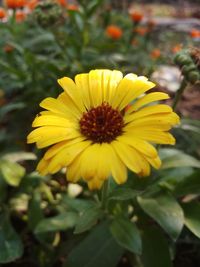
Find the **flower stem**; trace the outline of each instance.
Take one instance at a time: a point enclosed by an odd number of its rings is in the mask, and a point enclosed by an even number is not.
[[[181,83],[180,87],[177,91],[172,105],[173,110],[175,111],[178,103],[185,88],[186,88],[187,82],[185,78],[184,78]]]
[[[107,198],[109,190],[109,179],[105,181],[102,187],[101,196],[101,204],[103,209],[107,208],[106,207]]]

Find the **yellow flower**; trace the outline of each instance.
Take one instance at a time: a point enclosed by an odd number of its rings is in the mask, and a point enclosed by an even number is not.
[[[151,102],[170,98],[167,94],[159,92],[144,94],[156,85],[149,81],[146,77],[129,74],[124,77],[120,71],[102,70],[93,70],[88,73],[78,74],[75,78],[75,82],[71,79],[67,77],[59,79],[58,82],[64,90],[56,99],[49,97],[43,100],[39,105],[47,111],[42,111],[35,119],[32,126],[37,128],[30,133],[28,137],[28,143],[32,143],[36,142],[38,148],[42,148],[51,146],[44,155],[36,168],[42,175],[57,173],[61,168],[66,167],[66,172],[67,180],[75,183],[81,179],[87,182],[90,189],[99,189],[107,178],[111,175],[118,185],[124,183],[127,179],[127,168],[134,172],[140,176],[148,176],[150,173],[150,165],[157,169],[161,166],[161,162],[156,149],[152,144],[164,144],[173,145],[175,141],[174,137],[168,132],[174,124],[179,123],[179,118],[172,110],[169,106],[163,104],[147,105]],[[125,108],[132,102],[131,108]]]

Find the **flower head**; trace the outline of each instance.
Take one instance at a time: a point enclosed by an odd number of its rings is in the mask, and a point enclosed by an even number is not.
[[[67,10],[70,11],[79,11],[79,6],[76,4],[68,4],[67,6]]]
[[[138,11],[135,11],[130,13],[131,18],[133,21],[138,23],[139,22],[143,19],[143,14],[142,13]]]
[[[180,44],[176,44],[176,45],[171,48],[173,49],[171,49],[174,54],[176,54],[176,53],[181,51],[183,47],[183,45],[179,43]]]
[[[57,0],[57,1],[61,6],[66,7],[67,5],[67,1],[65,0]]]
[[[190,32],[190,36],[195,39],[198,38],[200,38],[200,30],[194,29],[193,28]]]
[[[21,8],[25,6],[26,2],[26,0],[6,0],[6,3],[7,7],[12,9]]]
[[[141,27],[137,27],[134,29],[134,33],[135,31],[138,35],[143,36],[147,34],[148,32],[148,28],[143,26],[139,26]]]
[[[118,185],[124,183],[127,179],[127,168],[134,172],[140,176],[148,176],[150,173],[150,164],[155,168],[160,168],[161,162],[157,152],[153,144],[164,144],[173,145],[175,141],[174,137],[168,132],[172,126],[179,122],[179,118],[172,110],[169,106],[163,104],[147,105],[152,102],[169,98],[167,94],[159,92],[144,94],[149,90],[155,86],[146,77],[129,74],[124,77],[120,71],[102,70],[93,70],[88,73],[79,74],[75,77],[75,81],[67,77],[59,79],[58,82],[64,91],[56,99],[49,97],[43,100],[40,105],[44,110],[35,119],[32,126],[37,128],[28,135],[28,143],[32,143],[36,142],[38,148],[50,147],[46,152],[38,165],[37,170],[44,175],[58,172],[61,168],[66,167],[66,174],[68,181],[76,182],[82,179],[87,182],[90,189],[99,189],[107,178],[111,175]],[[134,103],[127,108],[130,102]]]
[[[18,22],[22,22],[26,19],[27,15],[25,12],[21,10],[17,10],[15,15],[17,23]]]
[[[0,7],[0,19],[4,19],[6,16],[6,12],[4,8]]]
[[[153,50],[152,50],[150,55],[152,59],[156,59],[160,57],[161,56],[161,52],[159,48],[158,50],[157,48]]]
[[[113,39],[117,40],[120,39],[123,33],[120,27],[119,27],[115,25],[111,25],[106,28],[106,32],[107,36],[108,36]]]
[[[40,0],[29,0],[26,4],[26,6],[29,8],[27,9],[34,10],[37,5],[38,5],[39,1]]]

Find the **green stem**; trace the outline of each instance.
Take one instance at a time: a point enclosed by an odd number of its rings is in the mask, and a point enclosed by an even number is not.
[[[105,181],[102,188],[101,195],[101,204],[103,209],[107,208],[106,207],[107,198],[109,190],[109,179]]]
[[[180,87],[176,93],[172,106],[172,107],[175,112],[178,103],[186,86],[187,84],[187,82],[185,78],[184,78],[181,83]]]

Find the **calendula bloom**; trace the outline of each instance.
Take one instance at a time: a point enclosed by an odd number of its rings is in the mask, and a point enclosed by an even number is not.
[[[160,49],[155,49],[153,50],[152,50],[150,55],[152,59],[156,59],[160,57],[161,56],[161,52]]]
[[[132,11],[130,14],[131,18],[133,21],[138,23],[139,22],[143,19],[143,14],[141,12],[137,11]]]
[[[173,49],[171,49],[174,54],[182,50],[183,46],[182,44],[177,44],[173,47],[171,48]]]
[[[75,4],[68,4],[67,6],[67,10],[72,11],[79,11],[79,6]]]
[[[156,85],[149,81],[146,77],[129,74],[124,77],[120,71],[102,70],[93,70],[88,73],[79,74],[75,77],[75,81],[67,77],[59,79],[58,82],[64,91],[56,98],[47,97],[39,105],[46,110],[41,112],[35,119],[32,126],[37,128],[28,135],[28,143],[32,143],[36,142],[38,148],[44,148],[50,146],[39,163],[37,169],[42,175],[57,173],[61,168],[66,167],[66,172],[67,180],[75,183],[81,179],[87,182],[90,189],[99,189],[107,178],[111,175],[118,185],[124,183],[127,179],[127,168],[134,172],[140,176],[148,176],[150,173],[150,165],[157,169],[161,166],[161,161],[153,144],[164,144],[173,145],[175,141],[174,137],[168,132],[172,126],[179,122],[179,118],[168,105],[158,104],[148,106],[149,103],[170,98],[166,93],[156,92],[144,94]],[[131,108],[125,108],[132,102]]]
[[[67,1],[65,0],[57,0],[57,1],[61,6],[66,7],[67,5]]]
[[[27,15],[24,11],[20,10],[17,10],[15,16],[17,22],[22,22],[26,19]]]
[[[193,28],[190,32],[190,36],[195,39],[198,38],[200,38],[200,30],[194,29]]]
[[[138,27],[134,29],[134,33],[135,32],[141,36],[143,36],[147,34],[148,32],[148,28],[146,27]]]
[[[12,9],[21,8],[25,6],[26,4],[26,0],[7,0],[5,1],[7,6],[7,7]]]
[[[107,36],[108,36],[113,39],[116,40],[120,39],[123,33],[120,27],[119,27],[115,25],[111,25],[106,28],[106,32]]]
[[[34,10],[37,5],[38,5],[39,1],[40,0],[30,0],[26,3],[26,7],[27,6],[29,10]]]
[[[0,7],[0,20],[5,18],[6,16],[6,12],[4,8]]]

